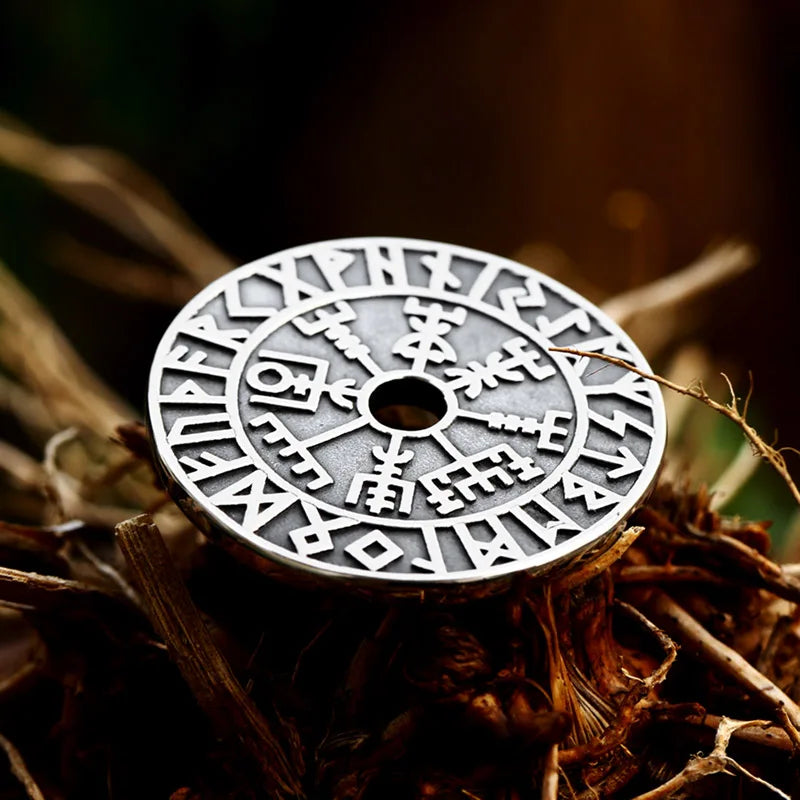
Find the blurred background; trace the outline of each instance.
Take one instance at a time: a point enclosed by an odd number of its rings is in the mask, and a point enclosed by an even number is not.
[[[185,225],[165,191],[216,247],[197,247],[196,273],[245,262],[284,247],[329,237],[391,235],[440,239],[512,256],[547,271],[598,301],[685,267],[714,244],[734,235],[755,244],[760,258],[753,270],[694,300],[639,322],[635,334],[656,368],[689,380],[702,376],[719,400],[727,400],[721,370],[745,393],[749,369],[756,379],[751,419],[768,441],[777,427],[783,444],[800,444],[794,368],[798,346],[794,189],[800,178],[800,5],[782,0],[660,0],[590,3],[574,0],[307,3],[236,0],[112,3],[101,0],[5,0],[0,16],[0,70],[7,131],[32,131],[0,140],[0,258],[42,303],[93,369],[140,412],[150,357],[175,308],[194,291],[183,262],[115,195],[32,143],[38,136],[85,160]],[[730,424],[702,408],[695,421],[680,425],[681,451],[695,479],[711,483],[740,450],[741,434]],[[764,467],[748,484],[731,509],[748,516],[773,517],[786,556],[797,555],[790,534],[798,521],[786,488]],[[28,432],[6,418],[2,435],[28,451],[35,449]]]

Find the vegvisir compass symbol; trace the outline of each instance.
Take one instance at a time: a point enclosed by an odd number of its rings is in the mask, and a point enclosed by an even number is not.
[[[654,478],[664,447],[664,408],[657,387],[625,369],[551,351],[563,346],[613,355],[644,369],[647,365],[628,337],[597,309],[555,281],[510,261],[473,250],[426,241],[376,238],[332,241],[296,248],[245,266],[216,281],[183,309],[162,340],[151,376],[148,413],[158,456],[174,492],[192,500],[185,508],[274,561],[326,573],[387,579],[395,587],[498,576],[551,564],[587,546],[616,527],[642,497]]]

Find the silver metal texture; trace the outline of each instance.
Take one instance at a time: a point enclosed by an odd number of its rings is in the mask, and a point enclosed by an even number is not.
[[[550,351],[559,346],[612,355],[645,370],[649,367],[628,336],[592,304],[559,283],[527,267],[484,252],[436,242],[393,238],[361,238],[323,242],[290,249],[243,266],[211,284],[180,311],[159,345],[150,377],[148,415],[156,455],[170,490],[186,512],[206,533],[249,548],[266,569],[319,581],[323,577],[396,594],[502,583],[519,571],[543,573],[615,532],[653,484],[665,446],[665,416],[659,387],[629,371],[594,359]]]

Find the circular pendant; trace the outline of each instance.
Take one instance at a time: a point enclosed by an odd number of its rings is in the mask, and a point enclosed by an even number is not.
[[[597,308],[561,284],[529,268],[484,252],[435,242],[392,238],[362,238],[323,242],[287,250],[234,270],[202,291],[177,316],[160,343],[150,377],[148,411],[156,456],[173,497],[203,531],[254,550],[264,568],[302,577],[337,578],[401,594],[496,580],[520,571],[543,572],[616,530],[653,484],[665,446],[664,406],[658,386],[619,366],[551,350],[558,346],[611,355],[646,371],[647,363],[626,334]]]

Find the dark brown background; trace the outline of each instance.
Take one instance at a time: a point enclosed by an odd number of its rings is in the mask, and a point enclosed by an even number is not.
[[[366,3],[238,2],[113,3],[6,0],[2,14],[4,106],[54,141],[116,147],[161,179],[210,237],[241,262],[302,241],[351,235],[395,234],[448,240],[510,255],[531,242],[546,242],[562,251],[584,277],[608,293],[638,284],[686,264],[716,238],[734,234],[750,237],[762,251],[761,265],[752,274],[689,310],[686,337],[702,330],[720,367],[733,372],[753,368],[762,411],[788,441],[800,442],[800,426],[795,421],[794,365],[798,342],[794,188],[798,179],[800,7],[795,3],[748,0],[661,0],[588,3],[581,0],[518,0]],[[123,251],[123,246],[89,220],[53,200],[30,180],[5,172],[0,175],[0,254],[49,304],[82,351],[121,391],[138,401],[152,349],[171,312],[93,289],[50,268],[47,242],[59,230]]]

